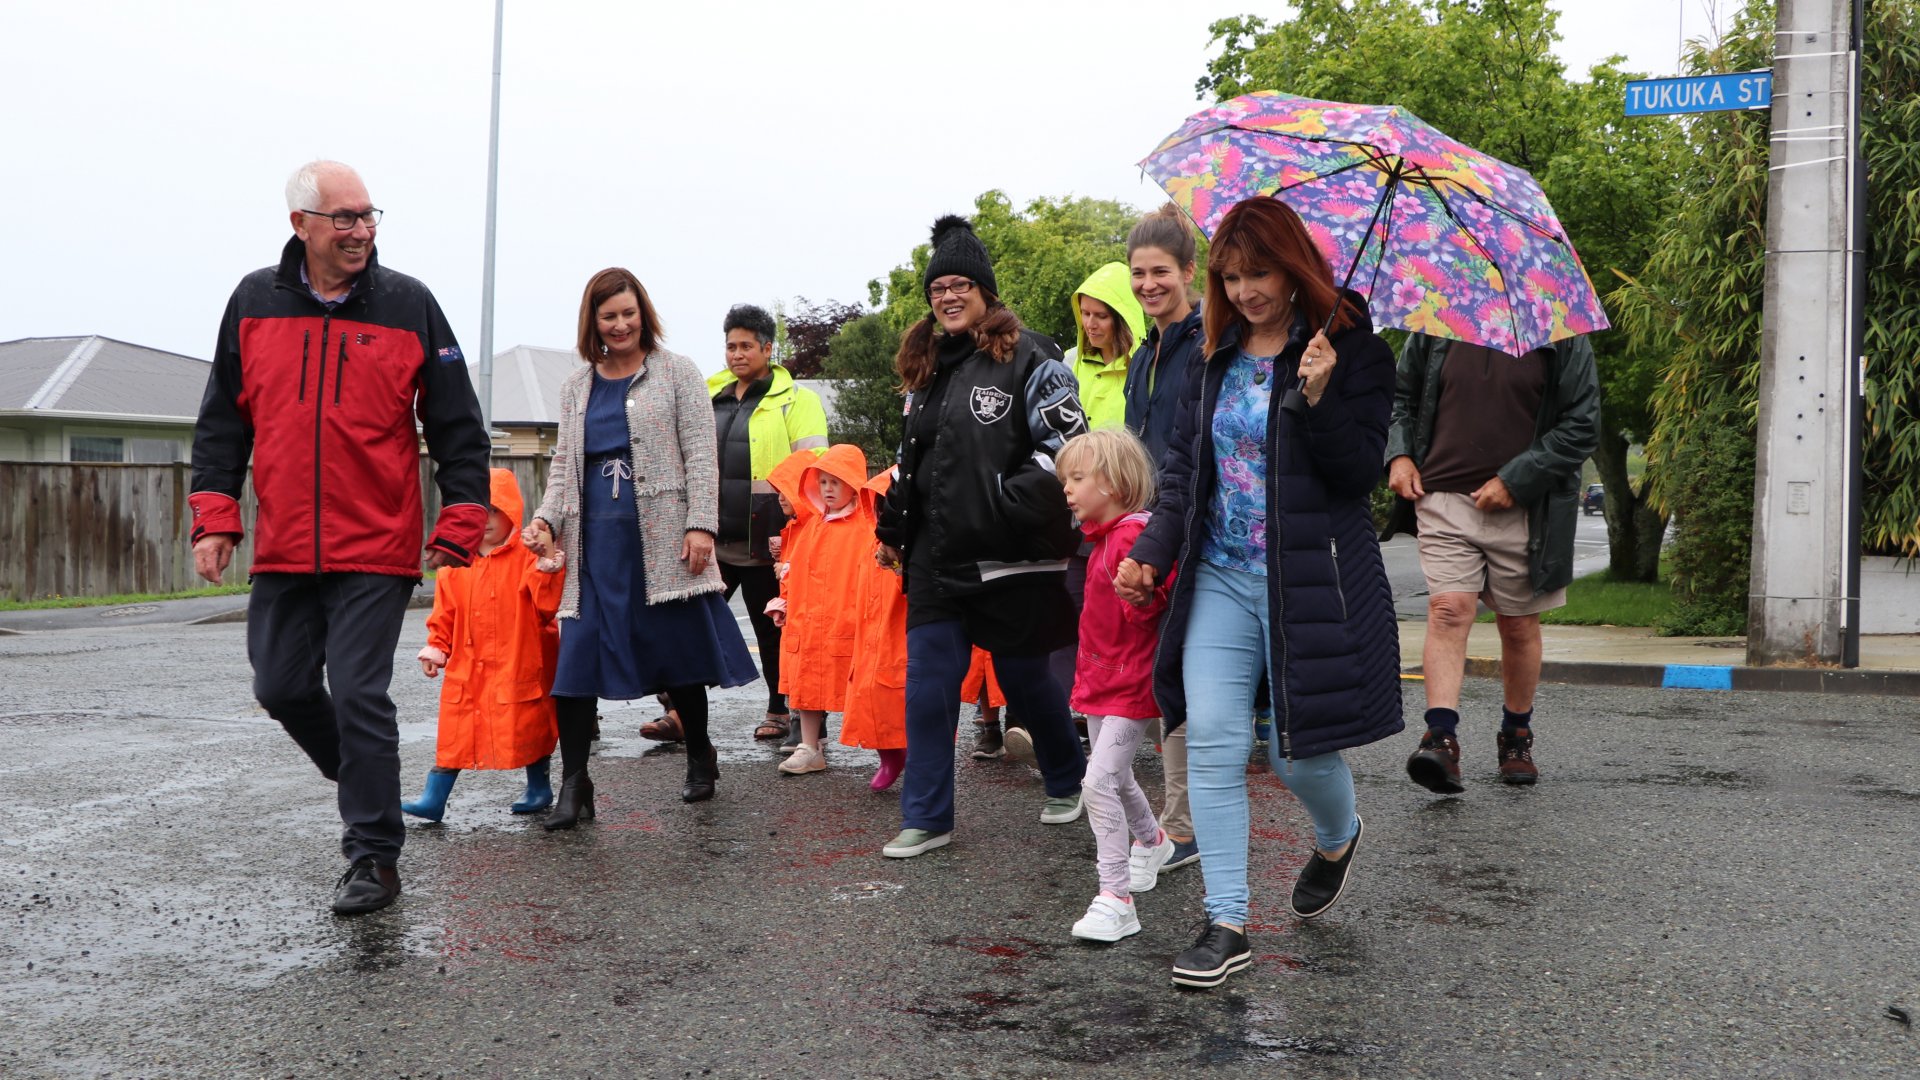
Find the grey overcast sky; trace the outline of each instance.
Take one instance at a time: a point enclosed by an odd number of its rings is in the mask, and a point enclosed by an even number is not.
[[[940,212],[966,212],[977,193],[1000,187],[1016,200],[1072,194],[1119,199],[1147,209],[1163,198],[1133,165],[1194,109],[1213,19],[1251,11],[1277,17],[1284,5],[1253,0],[1113,0],[1095,5],[1038,0],[641,3],[606,0],[506,0],[494,347],[571,342],[580,289],[591,272],[614,263],[632,268],[651,289],[672,346],[717,369],[722,315],[733,301],[866,300],[866,283],[903,259]],[[488,0],[336,0],[328,5],[221,0],[9,0],[1,5],[0,206],[8,216],[0,259],[0,339],[96,333],[206,358],[224,302],[242,273],[274,261],[289,232],[282,185],[297,164],[324,155],[356,165],[387,216],[377,239],[383,263],[420,277],[436,292],[466,350],[478,352],[493,3]],[[1673,74],[1680,39],[1710,29],[1710,8],[1737,8],[1737,0],[1559,0],[1562,56],[1575,73],[1613,52],[1649,74]]]

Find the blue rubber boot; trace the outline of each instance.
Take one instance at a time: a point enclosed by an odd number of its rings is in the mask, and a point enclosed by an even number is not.
[[[418,800],[402,803],[401,808],[405,814],[435,822],[443,819],[449,795],[459,774],[459,770],[435,767],[430,770],[424,791]]]
[[[538,813],[547,809],[553,804],[554,794],[551,786],[549,768],[550,758],[543,758],[526,766],[527,783],[523,795],[510,806],[511,812],[517,815]]]

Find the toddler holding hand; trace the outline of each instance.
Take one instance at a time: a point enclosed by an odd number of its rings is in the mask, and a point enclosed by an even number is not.
[[[1159,621],[1165,611],[1172,578],[1160,584],[1146,604],[1137,607],[1122,600],[1114,591],[1114,574],[1150,516],[1142,510],[1154,496],[1155,470],[1144,446],[1124,429],[1100,429],[1069,440],[1055,458],[1068,503],[1092,545],[1080,624],[1076,672],[1070,702],[1072,709],[1087,716],[1091,749],[1082,788],[1088,820],[1095,836],[1101,891],[1070,932],[1076,938],[1113,943],[1141,930],[1132,894],[1152,889],[1175,846],[1156,820],[1131,767],[1148,722],[1161,714],[1153,696],[1152,671]]]

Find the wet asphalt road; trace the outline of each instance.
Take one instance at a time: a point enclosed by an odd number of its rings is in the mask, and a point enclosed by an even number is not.
[[[1411,735],[1352,753],[1368,832],[1348,895],[1324,920],[1305,926],[1285,914],[1285,895],[1307,849],[1307,819],[1268,774],[1254,773],[1254,967],[1215,993],[1180,992],[1167,983],[1169,959],[1190,942],[1203,884],[1197,868],[1175,871],[1139,899],[1145,932],[1117,946],[1077,945],[1066,932],[1095,891],[1088,827],[1039,825],[1040,789],[1017,766],[961,764],[960,827],[953,847],[905,862],[877,855],[897,826],[895,799],[866,791],[873,756],[841,749],[829,774],[785,779],[748,733],[763,700],[758,684],[715,696],[724,770],[718,800],[689,808],[676,799],[685,759],[637,737],[652,706],[608,709],[597,822],[554,836],[504,812],[518,785],[510,774],[464,774],[444,825],[410,827],[401,902],[376,916],[338,921],[324,910],[340,866],[331,790],[249,699],[242,626],[144,626],[0,637],[0,1076],[577,1077],[1515,1076],[1909,1076],[1920,1074],[1920,1044],[1885,1008],[1920,1010],[1920,926],[1915,903],[1915,839],[1920,836],[1920,701],[1545,687],[1540,700],[1540,787],[1506,790],[1493,779],[1493,684],[1469,682],[1468,794],[1435,799],[1403,778]],[[409,790],[430,764],[434,687],[403,662],[396,679]],[[410,614],[401,659],[418,650],[424,612]],[[1142,758],[1141,777],[1157,793],[1158,764]]]

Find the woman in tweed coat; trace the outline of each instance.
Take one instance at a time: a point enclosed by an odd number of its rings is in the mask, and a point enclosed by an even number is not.
[[[525,534],[529,546],[541,555],[557,544],[565,549],[568,574],[560,607],[561,647],[553,689],[559,723],[564,782],[545,828],[568,828],[595,814],[587,761],[597,699],[630,700],[668,691],[681,717],[689,756],[682,799],[691,803],[713,797],[718,761],[707,731],[707,687],[743,685],[758,676],[723,595],[724,586],[713,557],[718,511],[718,469],[711,406],[703,377],[691,359],[661,348],[661,326],[642,284],[626,269],[611,268],[594,275],[582,296],[577,347],[588,366],[573,373],[561,387],[559,435],[544,498]]]

